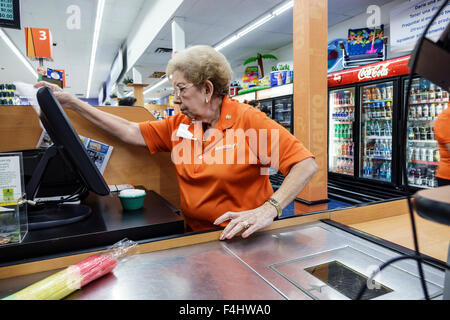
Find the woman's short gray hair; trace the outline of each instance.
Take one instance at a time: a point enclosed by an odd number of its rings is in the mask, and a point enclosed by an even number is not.
[[[197,45],[176,53],[168,63],[166,70],[166,74],[170,82],[174,72],[178,71],[182,72],[185,79],[198,87],[204,84],[207,79],[212,82],[214,86],[214,94],[221,97],[227,96],[229,92],[229,88],[232,78],[232,70],[230,65],[224,55],[208,45]]]

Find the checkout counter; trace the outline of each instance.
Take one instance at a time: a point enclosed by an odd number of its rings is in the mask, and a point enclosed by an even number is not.
[[[239,237],[226,241],[219,241],[220,229],[197,233],[183,233],[183,222],[177,210],[178,204],[175,175],[165,154],[153,156],[138,154],[143,150],[133,150],[85,123],[73,113],[68,114],[78,133],[114,146],[115,150],[104,176],[108,184],[127,183],[144,186],[149,192],[142,212],[126,216],[115,195],[100,197],[91,194],[86,200],[93,209],[92,225],[87,226],[87,220],[79,225],[61,227],[58,234],[47,234],[43,231],[32,231],[20,245],[0,247],[0,299],[7,296],[89,256],[107,249],[111,245],[125,237],[137,242],[139,252],[109,274],[97,280],[68,296],[67,299],[175,299],[198,300],[224,299],[241,300],[286,300],[354,299],[362,285],[368,285],[368,277],[382,263],[398,255],[411,253],[411,245],[388,236],[403,234],[406,239],[412,236],[407,218],[409,210],[405,199],[365,204],[349,208],[328,210],[321,205],[316,211],[304,212],[297,211],[294,216],[283,218],[245,240]],[[375,288],[365,293],[364,299],[406,299],[419,300],[424,298],[415,261],[404,260],[388,267],[370,283]],[[421,242],[421,251],[438,261],[446,261],[450,227],[437,224],[428,225],[426,220],[418,221],[419,239],[431,240],[432,244]],[[423,265],[427,287],[431,299],[442,299],[445,273],[437,264],[430,263]],[[109,109],[129,120],[142,121],[153,118],[144,108]],[[10,119],[17,112],[32,119],[34,112],[27,107],[16,107],[7,112]],[[382,234],[384,223],[397,225],[396,233]],[[1,151],[33,148],[24,142],[22,146],[1,146]],[[114,171],[119,175],[132,166],[141,174],[116,177]],[[26,132],[33,131],[33,125],[17,120]],[[146,170],[142,158],[153,170],[147,175],[141,170]],[[38,124],[34,123],[36,142],[40,134]],[[373,231],[365,232],[376,224],[380,233]],[[0,108],[0,120],[7,110]],[[24,251],[16,250],[23,245]]]

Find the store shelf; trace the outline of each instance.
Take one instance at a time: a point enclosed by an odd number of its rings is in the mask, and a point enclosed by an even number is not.
[[[353,159],[355,157],[348,155],[334,155],[334,157],[341,158],[349,159]]]
[[[353,139],[351,138],[340,138],[334,137],[333,140],[346,141],[353,141]]]
[[[432,117],[424,118],[418,118],[420,119],[414,118],[415,119],[411,118],[408,118],[408,121],[427,121],[427,122],[436,120],[437,118],[437,116],[433,118]]]
[[[363,158],[370,159],[383,160],[388,161],[392,161],[392,158],[387,158],[380,156],[370,156],[364,155]]]
[[[354,109],[355,105],[353,104],[330,104],[335,108],[340,108],[353,107]]]
[[[435,166],[439,165],[439,162],[435,162],[418,160],[410,160],[409,163],[421,164],[428,165],[435,165]]]
[[[435,144],[439,143],[435,140],[408,140],[408,142],[417,143],[429,143]]]
[[[332,120],[338,122],[340,124],[351,124],[355,121],[351,120],[341,120],[332,118]]]
[[[447,99],[442,99],[436,100],[436,99],[434,100],[422,100],[414,102],[409,102],[409,105],[413,105],[428,104],[437,104],[448,103],[449,100]]]
[[[275,110],[275,112],[289,112],[292,110],[287,109],[289,110]]]
[[[385,102],[391,102],[394,100],[391,98],[389,99],[384,99],[368,100],[362,101],[363,104],[370,103]]]
[[[365,121],[392,121],[392,117],[383,117],[377,118],[373,117],[368,120]]]
[[[375,140],[377,139],[382,140],[387,140],[392,139],[392,136],[367,136],[366,135],[365,140]]]

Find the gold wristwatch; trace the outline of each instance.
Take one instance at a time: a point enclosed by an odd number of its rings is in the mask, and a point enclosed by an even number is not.
[[[266,202],[270,204],[276,208],[277,212],[278,213],[277,218],[280,218],[282,214],[282,208],[278,201],[275,200],[271,198],[269,198],[269,199],[264,202]]]

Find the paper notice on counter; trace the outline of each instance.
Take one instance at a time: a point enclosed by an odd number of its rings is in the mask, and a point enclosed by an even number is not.
[[[22,196],[22,176],[20,162],[20,155],[10,155],[6,154],[4,155],[0,154],[0,206],[6,205],[17,202]]]

